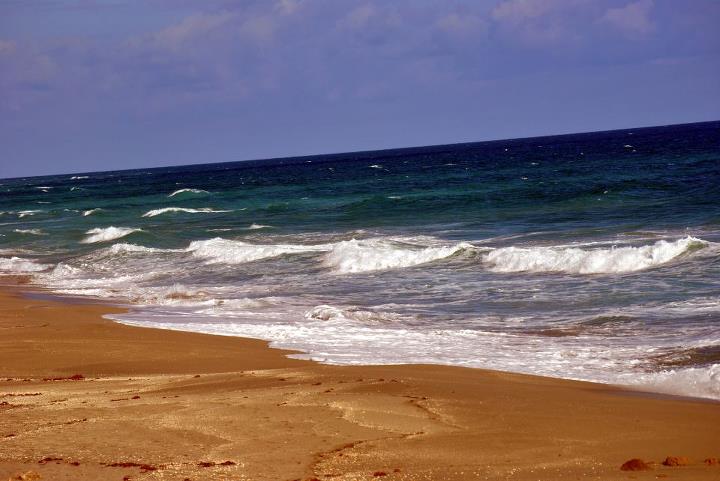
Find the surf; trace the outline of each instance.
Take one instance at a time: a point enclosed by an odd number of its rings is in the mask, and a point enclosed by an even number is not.
[[[636,247],[631,246],[605,249],[586,249],[570,247],[505,247],[492,250],[484,258],[490,270],[501,273],[524,272],[540,273],[549,272],[576,274],[603,274],[635,272],[663,265],[694,249],[701,249],[708,246],[709,242],[690,236],[674,241],[660,240],[653,244]]]

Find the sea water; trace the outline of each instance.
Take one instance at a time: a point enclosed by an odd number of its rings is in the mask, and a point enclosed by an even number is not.
[[[720,122],[418,148],[190,166],[0,180],[0,273],[32,275],[32,282],[64,295],[107,299],[132,306],[129,312],[112,317],[127,324],[267,339],[275,346],[300,350],[300,357],[336,364],[432,363],[476,367],[634,386],[653,391],[720,399]]]

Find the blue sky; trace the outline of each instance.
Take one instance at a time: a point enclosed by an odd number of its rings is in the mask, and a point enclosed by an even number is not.
[[[720,0],[436,0],[143,0],[0,0],[0,177],[4,177],[198,163],[472,141],[720,119]]]

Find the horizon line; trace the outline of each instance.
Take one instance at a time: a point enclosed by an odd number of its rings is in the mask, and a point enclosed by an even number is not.
[[[720,119],[702,121],[631,127],[622,128],[562,133],[519,137],[490,139],[474,141],[465,141],[439,144],[393,147],[377,149],[367,149],[350,151],[281,156],[224,161],[191,163],[161,166],[132,168],[128,169],[64,172],[29,176],[7,177],[0,178],[0,180],[11,180],[40,178],[67,175],[109,173],[107,172],[129,172],[147,170],[168,169],[204,165],[218,165],[248,162],[277,161],[291,159],[303,159],[311,157],[327,157],[348,155],[403,151],[415,149],[428,149],[497,142],[547,138],[591,134],[616,132],[630,130],[638,130],[700,124],[719,123]]]

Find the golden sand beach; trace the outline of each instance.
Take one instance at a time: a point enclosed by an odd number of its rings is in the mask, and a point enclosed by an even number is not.
[[[640,393],[604,385],[465,368],[429,365],[371,366],[332,366],[286,358],[287,351],[272,349],[258,340],[132,327],[105,320],[101,316],[119,309],[105,305],[79,304],[22,295],[21,286],[5,286],[0,293],[0,480],[365,480],[655,480],[720,480],[720,425],[720,403]],[[624,471],[620,466],[634,458],[644,460],[630,465],[647,469]]]

